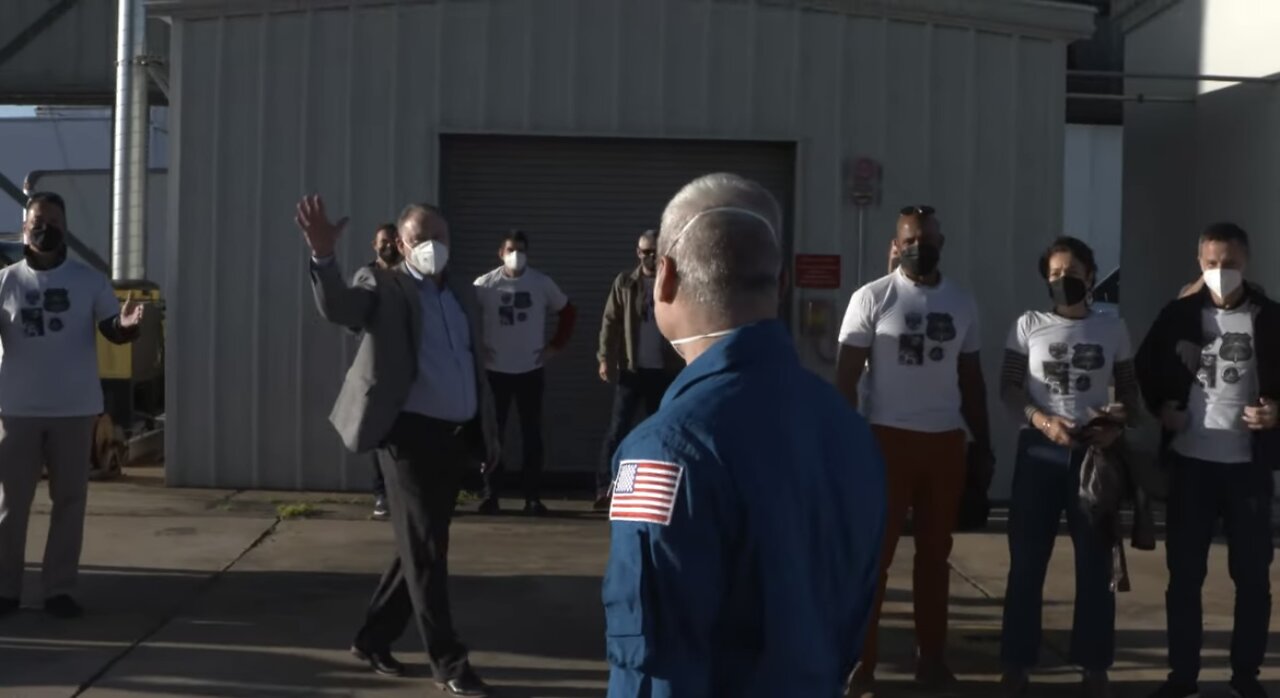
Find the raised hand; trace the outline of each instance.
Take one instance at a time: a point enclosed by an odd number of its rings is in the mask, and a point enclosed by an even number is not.
[[[119,319],[119,324],[121,328],[130,329],[140,325],[144,315],[144,306],[141,304],[135,304],[133,300],[133,294],[130,293],[122,307]]]
[[[319,195],[303,196],[298,204],[295,220],[315,258],[331,257],[335,252],[337,241],[350,218],[344,217],[334,223],[330,222],[326,212],[323,200]]]

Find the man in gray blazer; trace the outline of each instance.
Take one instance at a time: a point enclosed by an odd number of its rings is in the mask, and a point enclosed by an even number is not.
[[[421,633],[437,685],[455,696],[488,696],[488,688],[470,666],[466,649],[453,629],[447,589],[447,555],[451,514],[469,466],[497,463],[499,439],[484,368],[474,349],[484,346],[472,285],[452,280],[446,271],[450,238],[448,224],[437,208],[420,203],[407,206],[398,220],[399,247],[405,261],[391,269],[362,268],[348,287],[334,257],[336,242],[348,219],[330,223],[322,200],[316,195],[300,201],[296,220],[312,252],[311,274],[317,307],[326,320],[364,333],[330,417],[348,450],[359,453],[376,449],[387,487],[397,554],[371,601],[364,624],[354,640],[351,652],[381,674],[400,675],[404,667],[392,657],[389,649],[413,618]]]

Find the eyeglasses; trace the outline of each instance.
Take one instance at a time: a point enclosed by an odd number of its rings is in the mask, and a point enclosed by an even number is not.
[[[900,215],[906,216],[908,215],[931,216],[935,213],[935,209],[931,206],[925,205],[909,205],[900,209]]]
[[[647,257],[651,257],[656,255],[656,249],[649,249],[639,248],[638,251],[640,255]]]

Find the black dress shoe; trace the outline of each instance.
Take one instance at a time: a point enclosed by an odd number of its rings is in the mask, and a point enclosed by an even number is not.
[[[383,649],[377,650],[365,647],[358,640],[350,649],[352,655],[361,661],[366,663],[378,674],[389,676],[402,676],[405,672],[405,667],[393,657],[389,649]]]
[[[20,607],[20,601],[14,598],[0,597],[0,618],[16,613]]]
[[[437,682],[437,686],[443,691],[454,696],[462,696],[474,698],[486,698],[491,695],[489,686],[484,683],[472,669],[468,668],[460,677],[446,681]]]
[[[84,613],[84,609],[70,595],[58,595],[45,600],[44,605],[45,612],[51,616],[62,619],[70,619],[82,617]]]

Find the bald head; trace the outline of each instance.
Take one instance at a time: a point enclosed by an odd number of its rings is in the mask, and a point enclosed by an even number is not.
[[[711,174],[693,181],[676,194],[664,211],[658,241],[658,255],[673,266],[678,296],[687,303],[709,317],[728,317],[741,314],[749,308],[770,309],[776,314],[779,279],[782,266],[780,237],[782,221],[781,209],[776,199],[759,184],[734,174]]]

